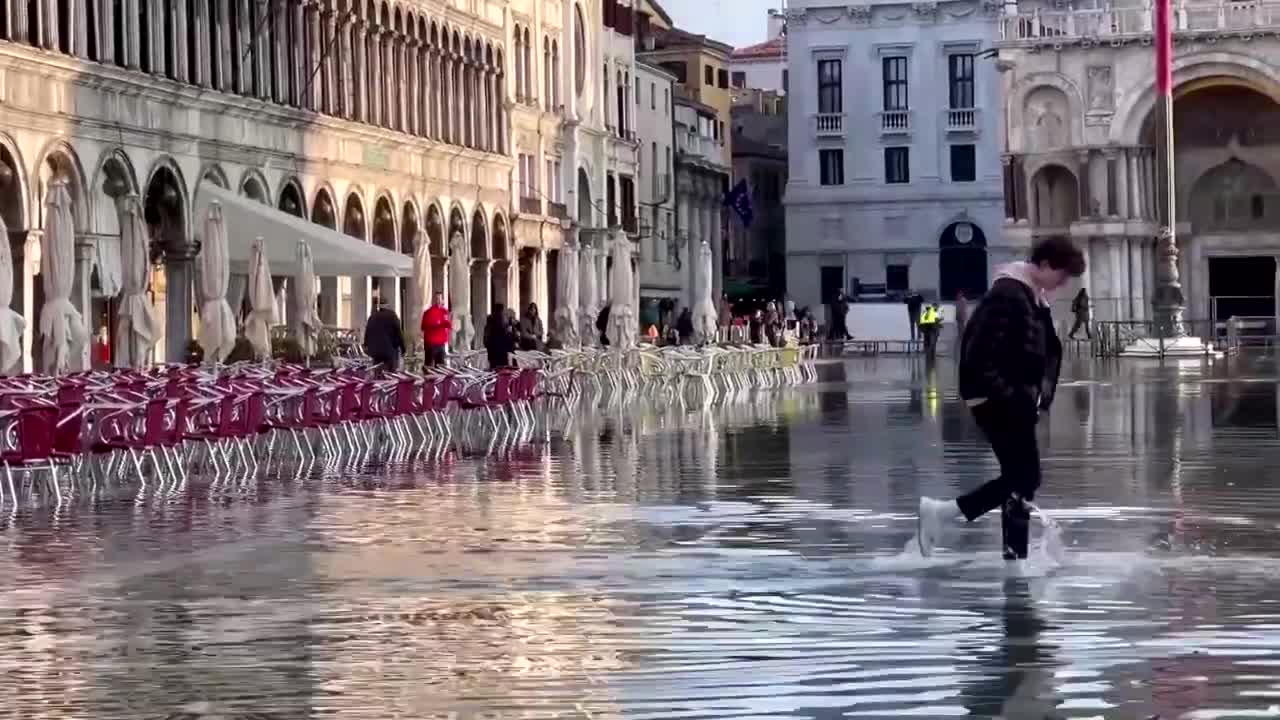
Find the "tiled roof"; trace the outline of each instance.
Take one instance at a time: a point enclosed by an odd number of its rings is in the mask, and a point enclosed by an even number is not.
[[[782,58],[785,54],[785,40],[782,36],[765,42],[741,48],[735,49],[731,55],[732,59],[739,60]]]

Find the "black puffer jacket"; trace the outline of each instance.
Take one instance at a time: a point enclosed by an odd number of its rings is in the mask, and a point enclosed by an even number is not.
[[[1050,308],[1039,303],[1031,287],[1015,277],[1005,276],[997,279],[972,314],[965,327],[962,340],[959,380],[960,396],[966,400],[986,399],[1006,406],[1013,412],[1035,413],[1036,408],[1047,411],[1054,397],[1061,367],[1062,346],[1054,328]]]

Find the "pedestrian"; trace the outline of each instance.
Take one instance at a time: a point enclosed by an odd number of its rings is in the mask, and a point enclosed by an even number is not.
[[[828,339],[833,342],[838,341],[842,342],[848,339],[847,320],[849,305],[843,291],[837,291],[830,306],[830,312],[828,332]]]
[[[963,291],[957,293],[954,309],[954,320],[956,327],[956,338],[957,348],[963,333],[964,327],[968,320],[969,316],[969,307],[968,300]]]
[[[940,333],[942,322],[941,312],[937,302],[924,307],[918,322],[920,333],[923,340],[923,347],[927,360],[932,361],[936,358],[937,339]]]
[[[387,370],[392,371],[398,370],[401,356],[403,355],[405,348],[400,318],[387,304],[386,300],[379,296],[376,301],[376,308],[366,322],[364,337],[364,349],[369,358]]]
[[[970,319],[962,342],[959,372],[959,392],[991,446],[1000,466],[1000,476],[956,500],[939,500],[922,496],[919,507],[917,535],[921,554],[930,555],[950,523],[961,517],[971,522],[999,506],[1002,516],[1003,554],[1006,559],[1025,559],[1028,552],[1030,511],[1027,503],[1032,501],[1042,478],[1035,428],[1040,413],[1048,410],[1054,397],[1061,365],[1062,347],[1055,331],[1047,296],[1072,277],[1079,277],[1085,271],[1085,258],[1066,236],[1050,236],[1035,244],[1028,262],[1011,263],[998,269],[995,282]]]
[[[424,341],[425,355],[425,361],[428,366],[435,367],[445,366],[446,360],[446,347],[449,343],[452,324],[449,310],[444,304],[443,292],[434,292],[432,305],[425,311],[421,320],[421,328]]]
[[[524,351],[534,351],[543,349],[544,328],[536,303],[529,303],[524,314],[519,323],[519,339],[520,349]]]
[[[681,312],[677,320],[676,329],[678,340],[681,345],[687,345],[692,344],[695,330],[691,309],[686,306]]]
[[[1067,336],[1069,340],[1075,340],[1076,333],[1083,328],[1088,339],[1092,341],[1090,299],[1086,289],[1082,287],[1073,300],[1071,310],[1074,316],[1074,323]]]
[[[910,338],[913,342],[919,338],[919,323],[924,303],[924,297],[917,292],[909,290],[905,299],[908,314]]]
[[[503,304],[495,303],[486,321],[483,338],[483,343],[485,348],[490,369],[495,370],[510,367],[510,355],[516,346],[516,336],[511,321]]]

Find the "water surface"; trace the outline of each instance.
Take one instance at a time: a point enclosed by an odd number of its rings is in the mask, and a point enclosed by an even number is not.
[[[640,405],[580,413],[541,442],[493,457],[283,471],[249,484],[193,482],[185,491],[155,496],[127,486],[62,507],[27,506],[0,527],[0,716],[31,718],[674,718],[1003,717],[1011,718],[1280,717],[1280,501],[1276,366],[1264,359],[1170,365],[1074,362],[1041,436],[1046,472],[1040,503],[1061,522],[1066,561],[1056,567],[1042,558],[1015,572],[997,556],[998,522],[984,521],[953,534],[946,550],[928,561],[906,552],[918,495],[953,495],[995,474],[995,464],[955,392],[954,365],[883,359],[850,361],[847,381],[756,395],[708,409],[681,410]]]

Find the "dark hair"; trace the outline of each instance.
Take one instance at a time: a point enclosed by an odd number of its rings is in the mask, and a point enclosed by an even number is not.
[[[1067,236],[1053,235],[1038,241],[1033,247],[1030,257],[1030,263],[1037,265],[1046,263],[1053,269],[1066,271],[1070,276],[1079,277],[1085,272],[1086,266],[1084,255]]]

